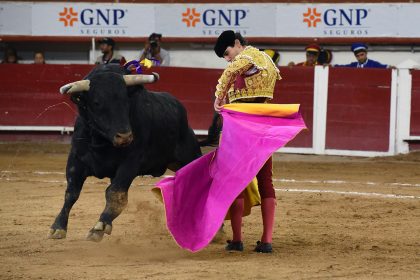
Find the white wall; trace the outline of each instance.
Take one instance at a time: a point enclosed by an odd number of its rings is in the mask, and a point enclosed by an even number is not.
[[[171,62],[172,66],[198,67],[209,68],[224,68],[226,64],[223,59],[217,57],[212,50],[193,50],[195,51],[185,50],[173,49],[170,51],[171,55]],[[397,65],[403,61],[409,59],[416,61],[420,63],[420,52],[415,53],[407,51],[403,51],[387,52],[383,51],[377,52],[373,51],[368,54],[369,58],[385,64]],[[280,66],[286,66],[290,61],[299,62],[305,61],[305,51],[281,51],[280,53],[281,57],[279,62]],[[334,51],[332,64],[346,64],[355,61],[354,55],[349,51]]]
[[[100,53],[98,49],[93,54],[90,43],[43,43],[29,42],[27,43],[16,43],[12,45],[18,50],[18,55],[22,58],[21,63],[32,63],[33,59],[33,52],[36,50],[41,50],[45,52],[46,58],[48,63],[62,63],[81,64],[92,63]],[[222,59],[217,57],[214,53],[212,45],[204,44],[163,44],[163,47],[167,49],[170,53],[171,59],[171,66],[188,67],[213,68],[223,68],[228,64]],[[409,46],[371,46],[368,57],[385,64],[397,65],[404,61],[410,59],[420,64],[420,46],[413,47]],[[305,60],[304,45],[287,46],[275,45],[268,46],[260,45],[256,45],[256,47],[278,49],[281,56],[279,65],[283,66],[287,65],[290,61],[301,62]],[[333,64],[344,64],[349,63],[355,60],[353,53],[349,50],[349,46],[323,46],[333,51]],[[117,51],[129,60],[138,58],[140,51],[144,45],[131,43],[120,43]],[[4,55],[0,52],[0,58]]]
[[[228,64],[222,59],[217,57],[214,52],[212,45],[200,44],[166,44],[162,45],[170,52],[171,60],[171,66],[188,67],[215,68],[223,68]],[[385,64],[396,65],[404,61],[409,59],[420,63],[420,47],[402,46],[376,46],[371,48],[367,57]],[[255,47],[264,48],[271,48],[279,50],[281,56],[279,66],[286,66],[290,61],[301,62],[305,60],[305,55],[304,46],[287,46],[273,45],[269,46],[259,45]],[[349,46],[323,46],[333,51],[333,59],[332,64],[346,64],[355,61],[355,57],[351,51]],[[139,49],[143,47],[140,45],[121,45],[120,52],[128,59],[134,59],[138,58]]]

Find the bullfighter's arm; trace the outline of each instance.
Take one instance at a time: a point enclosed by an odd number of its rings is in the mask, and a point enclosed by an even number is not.
[[[222,100],[225,98],[228,91],[234,82],[237,76],[242,74],[250,69],[253,65],[250,60],[242,57],[235,60],[231,63],[229,65],[224,71],[222,75],[219,79],[216,88],[215,96],[219,99]]]

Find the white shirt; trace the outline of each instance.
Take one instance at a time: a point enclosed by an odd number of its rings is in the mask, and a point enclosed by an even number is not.
[[[162,59],[160,66],[169,66],[170,62],[170,56],[168,51],[162,48],[160,48],[160,55]],[[150,52],[148,52],[145,57],[145,58],[150,59],[154,59],[154,58]],[[139,57],[142,57],[144,50],[142,50]]]

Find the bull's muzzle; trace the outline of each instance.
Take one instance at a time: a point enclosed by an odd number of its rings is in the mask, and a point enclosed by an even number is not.
[[[114,136],[113,145],[116,147],[121,147],[128,146],[133,140],[133,135],[131,131],[130,131],[126,133],[118,133]]]

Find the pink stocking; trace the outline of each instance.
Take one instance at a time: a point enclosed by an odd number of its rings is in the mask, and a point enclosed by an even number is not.
[[[261,207],[263,223],[263,234],[261,238],[261,242],[266,243],[272,243],[272,237],[274,225],[274,219],[276,203],[276,199],[274,198],[263,198],[262,201]]]
[[[241,232],[242,222],[242,217],[244,209],[244,198],[237,198],[233,203],[230,208],[230,213],[231,223],[233,235],[233,242],[237,242],[242,240]]]

